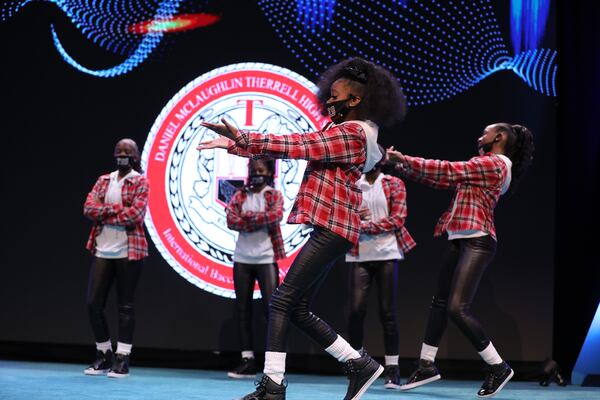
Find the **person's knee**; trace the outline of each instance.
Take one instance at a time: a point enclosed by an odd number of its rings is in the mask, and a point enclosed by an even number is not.
[[[277,312],[285,312],[291,309],[293,305],[293,299],[291,291],[288,287],[282,284],[274,291],[269,303],[269,309],[270,313]]]
[[[119,304],[118,307],[119,319],[123,321],[129,321],[134,319],[135,315],[134,305],[131,303],[128,303],[124,304]]]
[[[96,300],[95,302],[93,299],[88,299],[87,303],[86,304],[88,311],[91,314],[99,314],[103,313],[104,309],[102,302]]]
[[[461,322],[467,315],[469,311],[469,303],[461,303],[457,301],[452,301],[448,306],[448,313],[451,319],[456,322]]]
[[[435,295],[432,299],[431,306],[432,309],[446,309],[448,305],[448,303],[446,299],[436,297]]]
[[[381,322],[385,325],[388,324],[395,324],[396,318],[396,313],[394,309],[392,308],[383,308],[385,309],[381,309],[379,314]]]

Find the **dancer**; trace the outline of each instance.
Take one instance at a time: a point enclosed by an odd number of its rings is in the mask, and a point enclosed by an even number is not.
[[[499,392],[515,373],[501,357],[475,317],[471,313],[471,304],[482,276],[495,254],[496,246],[496,234],[494,224],[494,209],[501,195],[514,189],[518,181],[532,162],[534,146],[531,132],[525,126],[497,123],[486,127],[478,142],[479,155],[464,162],[439,161],[407,156],[391,148],[387,152],[391,160],[400,162],[402,175],[437,189],[451,189],[455,191],[451,205],[438,221],[435,230],[435,237],[447,231],[449,242],[449,251],[439,275],[437,290],[433,298],[418,367],[401,390],[408,390],[436,380],[441,377],[434,363],[439,344],[446,327],[448,316],[455,323],[472,344],[482,358],[489,366],[489,370],[477,396],[490,398]]]
[[[346,255],[346,261],[350,268],[350,283],[351,307],[349,323],[349,333],[350,343],[353,347],[363,349],[363,325],[366,314],[368,293],[374,280],[377,285],[379,300],[380,319],[382,323],[385,353],[384,387],[390,389],[400,389],[397,313],[396,309],[397,295],[398,263],[416,244],[404,225],[407,214],[406,195],[405,185],[401,179],[384,174],[381,170],[386,158],[385,156],[373,169],[362,176],[357,182],[363,196],[361,214],[361,232],[359,244]],[[381,152],[385,153],[384,149],[380,147]]]
[[[243,398],[247,400],[285,400],[286,384],[284,379],[288,322],[293,323],[343,364],[350,380],[345,400],[359,399],[384,369],[367,354],[362,356],[326,323],[310,312],[310,304],[333,263],[357,243],[360,231],[360,219],[358,211],[361,201],[361,192],[355,184],[363,171],[368,172],[382,156],[376,144],[379,125],[388,125],[399,121],[404,113],[404,97],[396,79],[387,71],[377,65],[358,58],[353,58],[334,65],[325,72],[319,83],[318,97],[326,106],[332,122],[320,131],[306,134],[279,135],[252,133],[238,129],[223,118],[222,124],[202,123],[206,127],[221,135],[216,139],[200,144],[198,149],[227,148],[231,154],[250,156],[266,155],[276,158],[308,160],[302,184],[287,223],[306,223],[314,227],[311,236],[296,258],[283,281],[271,298],[264,374],[255,391]]]
[[[148,254],[148,247],[143,228],[143,222],[148,200],[149,185],[147,179],[141,175],[140,158],[137,144],[132,139],[121,139],[116,146],[114,152],[117,171],[99,177],[91,192],[87,196],[84,206],[84,215],[94,222],[87,246],[94,256],[90,271],[87,293],[87,308],[96,343],[97,354],[96,360],[83,372],[88,375],[100,375],[108,372],[108,377],[121,378],[129,376],[129,358],[131,352],[135,321],[134,304],[134,293],[141,273],[142,261]],[[116,281],[117,286],[119,325],[117,349],[114,356],[104,312],[107,297],[111,286]]]
[[[232,371],[228,372],[230,378],[254,378],[257,373],[253,349],[252,326],[252,303],[255,281],[258,281],[266,315],[268,320],[268,303],[279,282],[279,273],[276,261],[285,258],[285,253],[280,224],[283,217],[283,198],[280,192],[274,189],[275,161],[266,159],[256,159],[249,162],[249,173],[247,185],[236,192],[226,208],[228,228],[239,232],[234,253],[233,279],[236,296],[236,306],[242,351],[240,364]]]

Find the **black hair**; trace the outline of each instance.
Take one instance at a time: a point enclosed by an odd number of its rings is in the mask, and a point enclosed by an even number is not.
[[[348,79],[355,95],[361,97],[361,101],[356,107],[357,118],[364,120],[371,120],[380,126],[389,126],[401,121],[406,113],[406,100],[397,78],[384,68],[361,58],[355,57],[340,62],[328,68],[319,79],[317,96],[323,106],[330,97],[330,90],[332,83],[341,78]],[[327,115],[325,107],[322,108],[323,115]]]
[[[512,162],[512,179],[509,190],[512,194],[516,188],[520,179],[529,167],[533,160],[534,146],[533,135],[527,127],[520,125],[515,125],[508,123],[498,123],[497,129],[507,134],[507,142],[505,148],[505,154]]]
[[[269,172],[269,179],[267,183],[272,186],[274,183],[275,170],[276,168],[275,159],[264,157],[260,157],[262,158],[258,158],[250,159],[248,163],[248,175],[249,177],[251,173],[251,169],[250,167],[252,163],[256,162],[260,162],[264,164],[268,170]]]

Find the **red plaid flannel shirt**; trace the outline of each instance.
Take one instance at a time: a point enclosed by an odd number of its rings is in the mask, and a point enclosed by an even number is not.
[[[406,191],[404,183],[401,179],[388,175],[384,175],[381,182],[383,190],[387,200],[389,213],[388,217],[375,221],[363,221],[361,224],[361,233],[375,235],[393,231],[397,240],[398,246],[402,251],[405,254],[415,247],[416,243],[404,225],[407,214]],[[355,245],[349,254],[355,256],[359,256],[359,246]]]
[[[454,162],[426,159],[415,157],[405,156],[402,173],[409,178],[437,189],[454,189],[455,193],[450,206],[438,221],[434,231],[434,236],[440,236],[446,231],[458,232],[468,230],[476,230],[486,232],[496,240],[496,233],[494,223],[494,209],[501,194],[501,189],[508,172],[505,162],[498,156],[490,152],[482,156],[473,157],[468,161]],[[455,202],[457,208],[452,212]]]
[[[280,159],[304,159],[308,162],[298,194],[287,222],[293,224],[305,223],[327,229],[345,238],[354,244],[358,242],[360,231],[360,221],[358,210],[362,200],[362,193],[355,183],[360,177],[366,158],[366,139],[365,132],[359,124],[347,122],[334,126],[330,125],[320,131],[314,133],[281,135],[254,133],[240,131],[236,141],[231,143],[228,150],[231,154],[248,157],[265,155]]]
[[[264,191],[264,196],[267,209],[263,212],[247,211],[242,211],[242,207],[247,197],[247,189],[241,189],[236,192],[231,199],[226,209],[228,228],[240,232],[253,232],[265,227],[267,228],[274,251],[275,260],[283,259],[286,257],[280,225],[283,215],[283,208],[284,202],[281,194],[278,190],[270,189]]]
[[[125,227],[128,239],[128,260],[140,260],[148,255],[148,246],[143,227],[143,223],[148,200],[149,186],[148,180],[144,176],[140,175],[125,178],[122,188],[122,205],[105,203],[104,201],[110,181],[110,173],[99,177],[92,190],[87,196],[84,206],[84,215],[94,222],[86,247],[95,255],[95,239],[100,233],[104,225],[116,225]]]

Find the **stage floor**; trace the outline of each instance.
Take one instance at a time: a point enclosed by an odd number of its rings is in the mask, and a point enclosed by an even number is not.
[[[0,360],[0,400],[43,400],[47,399],[74,400],[93,399],[104,400],[128,400],[235,399],[251,391],[254,386],[251,380],[234,380],[227,378],[223,371],[168,369],[133,367],[129,378],[121,379],[111,379],[104,376],[90,377],[83,374],[84,365],[52,363],[6,361]],[[410,400],[441,399],[474,399],[481,382],[471,381],[455,381],[441,380],[424,387],[408,392],[385,390],[382,385],[382,381],[378,380],[363,397],[364,400],[389,399],[399,398]],[[600,388],[572,386],[562,387],[555,386],[541,387],[535,382],[510,382],[496,398],[515,400],[519,399],[534,400],[600,400]],[[346,379],[342,376],[292,375],[288,376],[289,384],[287,395],[287,400],[320,400],[343,399],[346,388]]]

